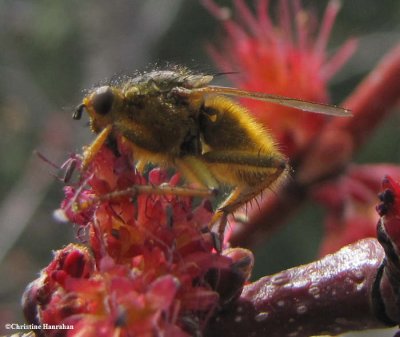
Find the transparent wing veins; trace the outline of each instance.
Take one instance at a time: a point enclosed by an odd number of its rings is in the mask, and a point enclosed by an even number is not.
[[[207,87],[196,90],[201,90],[206,93],[227,95],[252,99],[262,101],[273,103],[297,109],[304,111],[328,115],[337,116],[352,116],[351,110],[338,106],[325,104],[306,101],[304,100],[275,95],[257,92],[252,92],[229,87],[215,86],[207,86]]]

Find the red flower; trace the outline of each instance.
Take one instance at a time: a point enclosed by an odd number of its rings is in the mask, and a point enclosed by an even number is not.
[[[378,215],[374,209],[377,199],[377,195],[379,191],[382,177],[386,174],[400,176],[400,167],[388,164],[376,164],[374,165],[352,165],[347,170],[337,181],[327,183],[315,189],[313,195],[316,200],[324,205],[327,209],[327,214],[325,220],[325,233],[324,238],[321,244],[320,255],[324,255],[335,252],[342,247],[368,237],[376,237],[376,224],[378,220]]]
[[[354,51],[356,44],[354,40],[349,40],[331,57],[327,56],[326,47],[333,24],[340,6],[337,1],[331,1],[328,6],[318,34],[315,33],[316,18],[302,8],[299,1],[292,1],[290,7],[287,1],[280,1],[277,24],[269,16],[269,3],[265,0],[257,0],[257,11],[254,15],[242,0],[234,1],[234,10],[238,17],[237,21],[232,20],[225,9],[219,7],[211,0],[202,0],[202,2],[217,19],[221,20],[226,34],[221,47],[209,47],[209,51],[219,67],[224,72],[238,72],[229,77],[239,88],[254,91],[258,91],[319,102],[328,102],[328,82]],[[290,108],[254,101],[245,100],[245,103],[256,116],[275,134],[285,153],[291,157],[308,144],[326,121],[322,115],[300,113]]]
[[[42,272],[40,278],[32,283],[27,289],[24,302],[26,316],[29,322],[72,325],[74,330],[41,330],[44,336],[55,334],[73,336],[110,336],[118,332],[118,336],[152,336],[156,335],[175,336],[188,336],[201,332],[216,309],[237,298],[250,274],[252,265],[251,252],[239,249],[229,250],[224,254],[215,253],[214,236],[207,230],[212,214],[210,203],[206,199],[193,208],[192,198],[140,192],[134,188],[149,187],[156,189],[161,185],[177,186],[180,176],[174,175],[170,178],[165,170],[157,168],[150,171],[147,179],[134,170],[131,151],[119,140],[119,151],[103,147],[90,164],[89,168],[81,173],[81,180],[74,186],[68,186],[65,190],[66,197],[62,204],[63,213],[80,227],[88,230],[92,256],[86,248],[72,244],[56,253],[53,261]]]
[[[393,256],[394,252],[397,256],[400,251],[400,184],[389,176],[388,176],[383,179],[382,186],[382,191],[379,196],[381,203],[377,207],[378,212],[381,217],[380,228],[385,234],[385,239],[382,243],[382,232],[380,232],[378,227],[378,237],[386,250],[388,248],[392,250],[388,255]],[[391,244],[388,244],[387,240],[391,240]]]

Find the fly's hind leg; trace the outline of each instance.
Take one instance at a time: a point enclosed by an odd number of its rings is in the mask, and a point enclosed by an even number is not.
[[[211,225],[216,224],[219,220],[218,233],[222,239],[227,222],[227,216],[257,196],[264,190],[278,181],[288,169],[288,165],[286,160],[280,156],[241,151],[212,151],[204,154],[202,157],[212,172],[221,182],[237,186],[228,197],[219,207],[212,220]]]

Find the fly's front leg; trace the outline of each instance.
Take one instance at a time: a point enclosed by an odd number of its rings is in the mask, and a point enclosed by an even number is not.
[[[112,130],[112,125],[110,124],[100,132],[92,143],[84,149],[82,164],[82,170],[85,170],[99,151],[109,136]]]

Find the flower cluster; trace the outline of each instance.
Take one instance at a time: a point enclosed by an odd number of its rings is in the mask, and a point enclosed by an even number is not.
[[[313,198],[327,209],[327,214],[325,220],[325,235],[320,250],[320,255],[324,255],[335,252],[340,248],[364,238],[371,237],[376,237],[376,226],[379,216],[375,210],[374,206],[377,201],[377,193],[380,188],[382,177],[386,175],[396,176],[400,177],[400,167],[395,165],[386,164],[364,165],[357,165],[353,164],[347,169],[346,174],[342,175],[335,181],[326,183],[314,190]]]
[[[379,195],[381,203],[377,207],[377,211],[381,217],[381,221],[378,225],[385,234],[386,238],[390,239],[391,243],[385,242],[385,244],[393,250],[392,254],[398,255],[400,251],[400,183],[389,176],[386,176],[382,183],[382,191]],[[382,242],[382,231],[379,238]],[[395,264],[399,264],[397,260]]]
[[[299,1],[293,1],[290,7],[287,1],[280,1],[278,19],[275,24],[268,14],[269,5],[267,0],[256,1],[257,15],[253,14],[243,1],[236,1],[234,10],[238,17],[237,21],[231,19],[223,8],[219,8],[212,0],[203,0],[203,3],[216,18],[221,20],[226,34],[222,44],[223,48],[210,46],[209,51],[221,70],[227,72],[237,71],[239,73],[230,75],[230,79],[240,88],[252,91],[258,91],[318,102],[328,102],[328,81],[346,61],[355,49],[356,43],[353,39],[349,40],[331,57],[327,57],[326,48],[332,26],[339,8],[338,2],[330,2],[321,25],[319,35],[314,34],[316,18],[301,7]],[[293,158],[310,142],[327,120],[322,115],[308,114],[300,114],[291,108],[247,100],[243,102],[255,116],[267,126],[275,134],[282,149],[288,157]]]
[[[116,333],[120,336],[189,336],[201,332],[209,319],[219,308],[237,297],[251,270],[251,254],[244,250],[227,249],[221,254],[214,250],[215,237],[207,228],[212,215],[210,203],[205,199],[194,208],[192,198],[152,193],[133,193],[132,187],[149,186],[156,191],[158,187],[167,185],[174,187],[179,181],[178,175],[174,175],[169,179],[166,171],[159,168],[152,169],[146,178],[134,170],[131,154],[121,140],[118,153],[105,146],[100,151],[76,185],[66,187],[62,209],[69,220],[88,231],[89,249],[80,245],[72,244],[56,252],[53,261],[42,271],[41,276],[28,287],[24,299],[24,312],[31,323],[73,325],[75,329],[64,332],[69,336],[110,336]],[[42,330],[41,335],[60,335],[60,331]],[[225,278],[234,279],[228,286],[221,282]],[[129,193],[115,195],[116,191],[129,191]]]

